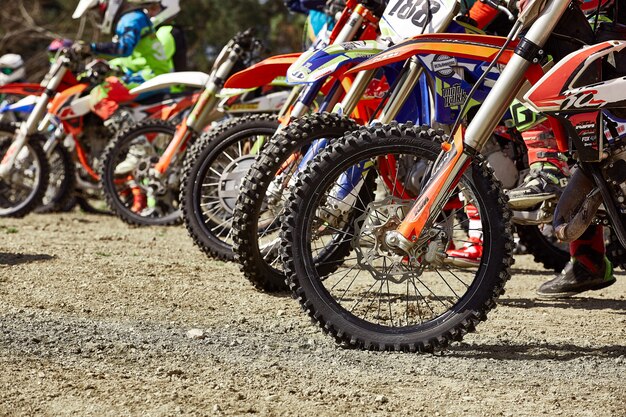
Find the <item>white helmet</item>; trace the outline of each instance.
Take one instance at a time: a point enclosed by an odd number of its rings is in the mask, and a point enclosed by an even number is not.
[[[0,57],[0,85],[4,85],[25,78],[24,62],[21,56],[16,54],[6,54]]]
[[[151,18],[154,27],[157,27],[161,25],[165,22],[171,19],[179,13],[181,9],[180,6],[180,0],[161,0],[160,5],[161,3],[162,10],[159,14]]]
[[[72,16],[73,19],[78,19],[84,16],[89,11],[97,7],[100,13],[102,21],[100,25],[100,30],[106,34],[111,34],[114,22],[123,4],[124,0],[80,0]]]

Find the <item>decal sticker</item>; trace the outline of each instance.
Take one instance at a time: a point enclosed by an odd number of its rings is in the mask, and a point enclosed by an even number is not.
[[[594,100],[594,96],[597,92],[597,90],[586,90],[588,91],[583,91],[567,96],[561,104],[561,110],[586,108],[596,108],[606,102],[603,100]]]
[[[449,76],[453,75],[455,71],[452,67],[456,66],[457,62],[456,58],[445,55],[435,55],[434,60],[433,58],[431,69],[441,76]]]
[[[464,90],[462,89],[461,84],[455,84],[449,87],[442,88],[442,94],[441,94],[444,99],[444,107],[455,107],[463,104],[467,96]]]
[[[413,25],[420,27],[424,24],[429,14],[428,12],[430,7],[430,14],[434,15],[440,10],[441,6],[438,2],[426,2],[415,0],[398,0],[389,13],[388,16],[395,16],[399,19],[404,20],[410,20]]]
[[[579,114],[570,116],[569,119],[573,126],[581,142],[583,147],[587,148],[598,149],[597,132],[597,121],[591,117],[597,116],[597,113],[590,114],[586,113],[584,114]]]

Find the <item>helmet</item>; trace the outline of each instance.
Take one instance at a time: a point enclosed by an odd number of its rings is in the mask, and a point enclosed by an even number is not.
[[[161,25],[165,22],[171,19],[179,13],[181,9],[180,6],[180,0],[161,0],[160,2],[162,10],[159,14],[151,18],[152,23],[156,27]]]
[[[124,0],[80,0],[72,16],[73,19],[78,19],[84,16],[89,11],[96,8],[98,9],[102,21],[100,25],[101,31],[106,34],[110,34],[115,20],[123,4]]]
[[[14,54],[6,54],[0,57],[0,85],[2,85],[19,80],[25,77],[24,61],[20,55]]]

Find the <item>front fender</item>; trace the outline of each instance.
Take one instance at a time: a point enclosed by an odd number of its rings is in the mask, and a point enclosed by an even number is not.
[[[0,86],[0,94],[20,95],[24,96],[33,95],[41,95],[46,88],[38,84],[30,83],[10,83]]]
[[[231,89],[251,89],[270,84],[280,77],[284,77],[288,69],[294,63],[298,60],[302,53],[294,53],[279,55],[268,58],[248,68],[233,74],[226,82],[224,87]]]
[[[10,104],[6,104],[0,105],[0,113],[10,113],[8,112],[17,113],[30,113],[34,107],[38,99],[38,96],[32,95],[28,95],[19,100],[14,103]]]
[[[372,56],[376,55],[387,48],[386,44],[373,40],[365,41],[353,41],[329,46],[320,50],[315,50],[306,52],[291,66],[287,72],[287,82],[294,84],[309,84],[328,76],[347,64],[361,62]]]
[[[173,86],[184,86],[194,88],[201,88],[206,84],[209,79],[209,75],[205,73],[197,71],[186,71],[184,72],[176,72],[159,75],[130,90],[130,93],[136,95],[149,92],[168,89]]]
[[[493,59],[506,40],[504,37],[470,34],[433,34],[419,35],[394,46],[377,55],[372,57],[349,70],[347,74],[378,68],[401,61],[405,61],[416,55],[423,54],[435,54],[488,61]],[[505,65],[514,53],[517,42],[513,40],[497,62]]]

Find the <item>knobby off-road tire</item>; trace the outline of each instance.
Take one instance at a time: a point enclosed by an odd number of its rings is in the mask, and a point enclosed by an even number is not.
[[[267,253],[263,253],[260,240],[265,231],[259,229],[259,222],[266,204],[266,194],[270,185],[283,165],[294,153],[306,149],[314,140],[323,138],[332,141],[357,128],[357,124],[349,118],[327,113],[310,115],[292,122],[285,132],[272,138],[271,142],[266,146],[242,183],[241,193],[237,202],[233,223],[233,247],[242,272],[255,288],[269,292],[288,290],[285,280],[285,275],[279,257],[278,245]],[[263,229],[268,230],[279,229],[282,215],[278,213]]]
[[[71,204],[69,200],[72,200],[76,185],[76,170],[75,163],[69,150],[59,143],[55,143],[53,149],[48,158],[50,169],[48,186],[43,198],[42,204],[34,211],[39,214],[66,211],[64,208]]]
[[[115,171],[117,166],[121,161],[120,154],[128,150],[132,142],[144,135],[155,134],[161,134],[173,138],[176,132],[176,126],[172,123],[160,120],[144,120],[121,131],[107,146],[103,152],[100,174],[103,193],[108,207],[121,219],[130,225],[145,226],[166,226],[180,224],[182,219],[182,213],[179,206],[180,202],[178,201],[179,193],[180,176],[174,180],[173,184],[168,184],[168,195],[174,198],[171,206],[164,206],[167,211],[163,213],[154,211],[151,215],[142,215],[131,210],[132,202],[129,198],[123,200],[116,185],[116,178]],[[175,175],[174,170],[178,164],[182,167],[184,155],[179,153],[176,160],[172,161],[166,172],[161,175],[171,181],[171,176]],[[186,145],[188,150],[193,140],[193,135],[192,140]],[[155,161],[149,165],[153,166]]]
[[[229,261],[234,260],[231,225],[233,212],[240,183],[255,157],[251,152],[254,141],[260,138],[269,139],[275,132],[279,125],[276,115],[254,114],[234,119],[221,124],[202,136],[190,150],[185,160],[180,190],[184,223],[190,236],[198,247],[209,257]],[[216,173],[222,174],[218,177],[210,177]]]
[[[606,246],[606,255],[613,265],[614,269],[620,267],[624,270],[626,270],[626,250],[621,244],[614,231],[610,229],[610,233],[607,245]],[[626,219],[626,216],[621,215],[622,219]]]
[[[11,180],[0,179],[0,217],[22,217],[30,213],[40,205],[47,188],[50,168],[42,145],[46,139],[41,135],[36,134],[29,137],[28,142],[20,153],[27,149],[26,157],[21,160],[16,160],[13,170],[9,175]],[[17,126],[10,123],[0,123],[0,161],[4,156],[12,142]],[[15,196],[16,187],[25,188],[29,183],[33,185],[23,197]],[[28,166],[24,165],[30,162]],[[18,178],[21,174],[22,178]]]
[[[569,251],[564,250],[557,246],[558,242],[552,242],[548,236],[544,235],[538,226],[526,225],[516,225],[515,227],[519,238],[519,242],[526,247],[527,253],[533,255],[534,261],[543,265],[545,269],[552,270],[556,272],[561,272],[570,259]]]
[[[342,288],[335,288],[343,278],[333,285],[332,276],[320,276],[312,258],[312,224],[323,227],[324,222],[313,223],[324,198],[330,198],[323,193],[335,184],[335,179],[348,168],[362,161],[389,154],[409,155],[433,161],[441,151],[433,130],[405,125],[392,124],[384,127],[363,128],[339,141],[319,155],[300,176],[289,198],[282,230],[282,255],[292,294],[312,320],[339,343],[364,349],[421,352],[444,348],[452,341],[459,341],[481,321],[485,320],[489,311],[495,307],[497,298],[504,292],[504,285],[509,278],[513,247],[511,214],[507,207],[507,200],[491,170],[482,157],[477,157],[461,179],[459,190],[473,195],[471,203],[478,207],[481,217],[485,253],[478,268],[453,270],[456,274],[469,274],[468,283],[459,280],[465,289],[454,303],[441,301],[444,311],[436,314],[429,301],[417,289],[426,278],[437,280],[438,275],[418,270],[420,282],[406,280],[406,315],[394,318],[399,325],[395,326],[391,309],[404,308],[405,301],[389,291],[390,284],[404,286],[405,282],[395,284],[388,279],[381,280],[364,268],[356,269],[347,263],[348,273],[352,270],[357,273],[341,295]],[[369,293],[364,290],[369,283],[354,282],[362,271],[375,285],[380,286],[379,310],[368,317],[370,305],[359,305],[360,300],[354,301],[357,296],[366,297]],[[387,304],[380,310],[384,283],[386,286],[389,317],[386,312]],[[408,302],[412,296],[409,291],[410,281],[415,288],[415,304],[410,310]],[[425,321],[421,317],[427,304],[434,315]],[[407,316],[418,313],[421,318],[413,324]],[[442,279],[451,289],[450,284],[460,287],[459,283]],[[435,290],[448,291],[439,281]],[[361,227],[372,217],[361,218]],[[356,316],[363,308],[367,308],[363,317]],[[430,300],[437,309],[437,297]],[[406,262],[406,257],[399,256],[398,262]],[[376,205],[374,201],[368,205],[368,210]],[[346,295],[354,284],[353,294]],[[348,310],[350,303],[355,313]]]

